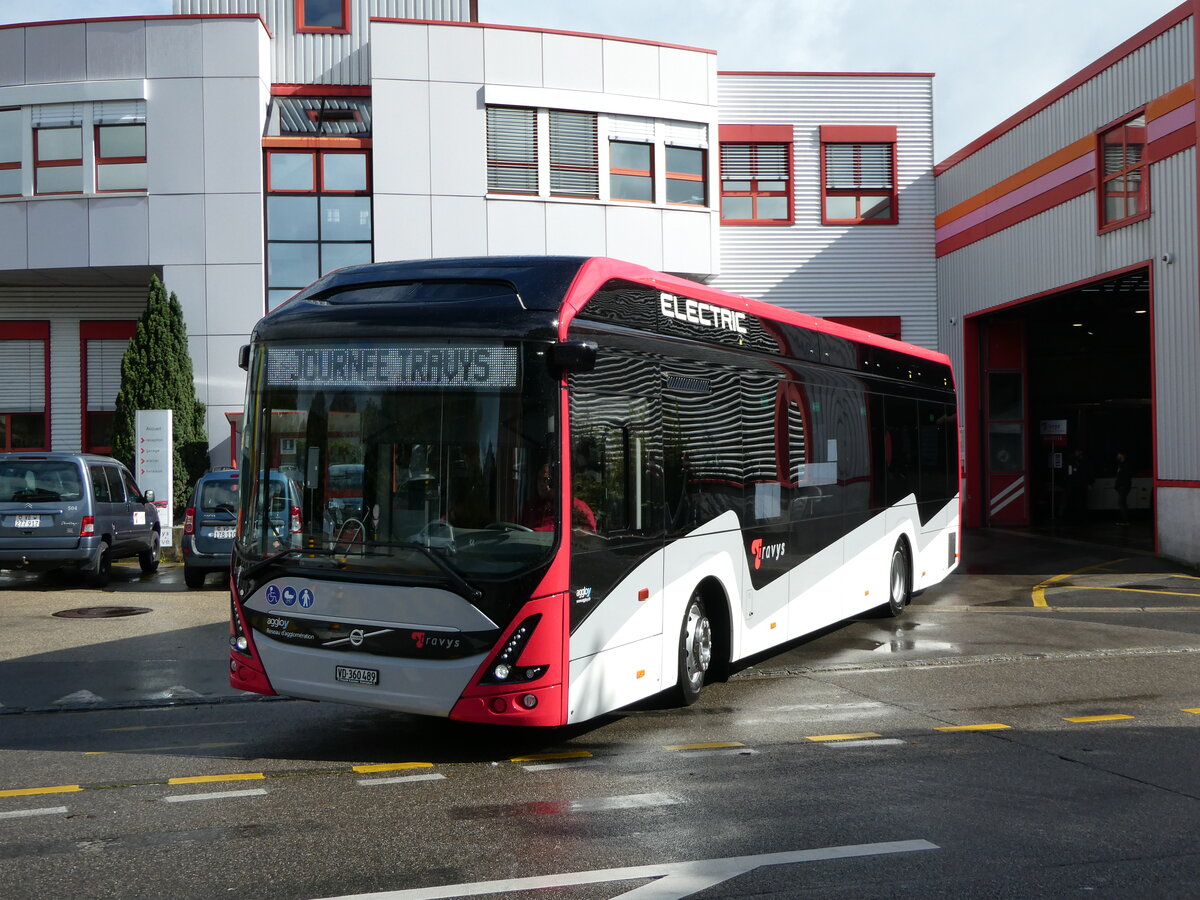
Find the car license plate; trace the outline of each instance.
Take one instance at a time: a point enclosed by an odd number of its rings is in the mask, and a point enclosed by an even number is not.
[[[17,515],[15,518],[15,528],[35,528],[40,527],[40,515]]]
[[[233,539],[236,535],[236,527],[221,527],[212,529],[211,538],[221,540],[226,539]]]
[[[336,666],[335,675],[337,681],[351,684],[372,685],[377,685],[379,681],[379,670],[342,666]]]

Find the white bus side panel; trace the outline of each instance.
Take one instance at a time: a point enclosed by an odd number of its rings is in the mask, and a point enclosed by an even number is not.
[[[593,655],[570,660],[570,689],[567,720],[568,724],[586,720],[653,695],[666,688],[659,665],[659,648],[663,644],[662,635],[611,648]],[[674,682],[673,669],[669,681]]]

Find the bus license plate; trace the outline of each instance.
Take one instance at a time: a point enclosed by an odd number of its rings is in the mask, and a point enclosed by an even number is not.
[[[352,684],[369,685],[377,685],[379,681],[379,671],[365,668],[337,666],[335,670],[336,681]]]
[[[15,528],[35,528],[40,527],[40,515],[17,515],[15,518]]]

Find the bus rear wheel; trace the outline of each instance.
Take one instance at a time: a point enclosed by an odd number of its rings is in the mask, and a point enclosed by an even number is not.
[[[708,669],[712,660],[712,630],[704,602],[698,592],[690,597],[682,622],[679,641],[678,681],[677,692],[680,703],[685,706],[692,705],[700,696]]]
[[[885,613],[893,617],[899,617],[911,600],[912,592],[911,572],[907,545],[901,540],[894,549],[891,559],[889,574],[889,594],[888,603],[882,608]]]

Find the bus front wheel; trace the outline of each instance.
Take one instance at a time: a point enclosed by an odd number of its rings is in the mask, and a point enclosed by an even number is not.
[[[895,547],[891,559],[889,575],[889,594],[888,603],[882,608],[885,613],[893,617],[900,616],[911,599],[912,593],[912,582],[908,551],[906,543],[900,540]]]
[[[679,641],[678,684],[678,699],[684,707],[693,704],[699,698],[712,657],[712,630],[704,602],[699,593],[694,593],[689,600],[682,622]]]

